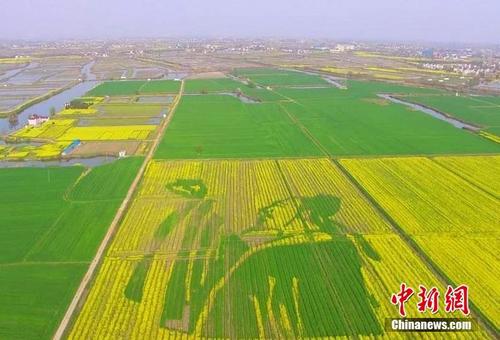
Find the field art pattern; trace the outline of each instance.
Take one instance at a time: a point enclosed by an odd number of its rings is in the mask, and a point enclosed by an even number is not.
[[[110,247],[87,299],[70,333],[70,339],[105,338],[268,338],[302,338],[336,336],[368,338],[389,336],[383,330],[384,318],[398,315],[388,298],[403,280],[412,285],[422,284],[444,288],[398,235],[392,232],[391,227],[357,191],[339,169],[327,159],[311,160],[245,161],[151,161],[138,192]],[[421,316],[415,309],[408,309],[409,316]],[[480,331],[472,335],[480,339],[486,335]]]
[[[51,338],[96,250],[142,161],[142,158],[130,158],[91,169],[79,167],[0,169],[0,264],[0,337],[7,339],[47,339]]]
[[[459,95],[445,90],[383,82],[334,78],[326,74],[350,73],[348,67],[321,62],[322,66],[292,65],[292,58],[276,68],[235,68],[232,73],[202,71],[192,59],[147,68],[120,70],[144,59],[126,55],[127,60],[96,58],[97,79],[149,78],[162,80],[104,81],[37,127],[26,126],[9,133],[0,147],[0,161],[28,161],[19,168],[0,168],[0,339],[61,339],[83,339],[443,339],[494,339],[500,326],[500,254],[500,99],[492,96]],[[423,333],[387,332],[385,324],[388,318],[399,318],[398,308],[389,300],[403,282],[417,290],[405,307],[409,318],[463,318],[462,312],[448,313],[444,311],[446,286],[468,284],[475,332]],[[381,94],[424,105],[480,127],[477,131],[461,129],[414,108],[392,102]],[[437,287],[440,293],[438,313],[418,312],[418,286]],[[88,167],[82,165],[34,168],[30,160],[58,160],[89,158],[88,165],[103,159],[104,165]],[[364,68],[375,78],[403,81],[402,72],[396,74],[381,66]],[[160,76],[175,69],[188,76],[184,81],[166,80]],[[320,61],[325,52],[302,57]],[[256,60],[251,53],[242,65],[252,65]],[[217,61],[227,69],[233,57]],[[102,62],[107,59],[110,69],[101,74]],[[122,151],[135,156],[114,159]],[[67,147],[77,140],[82,141],[74,150]],[[278,54],[265,62],[278,62]],[[80,282],[83,294],[75,294]]]
[[[426,158],[387,158],[385,159],[343,160],[341,162],[374,199],[389,213],[403,230],[413,238],[422,249],[445,273],[449,278],[458,284],[465,283],[470,287],[472,300],[497,328],[500,323],[498,311],[500,288],[498,281],[500,271],[498,251],[499,247],[500,227],[499,200],[479,187],[486,184],[481,180],[478,185],[473,185],[475,176],[469,177],[470,181],[465,180],[440,165],[440,163],[447,163],[446,159],[440,159],[436,162]],[[457,173],[461,173],[461,161],[465,170],[478,160],[464,158],[454,158],[452,162]],[[497,183],[500,179],[498,171],[491,174],[490,181]]]

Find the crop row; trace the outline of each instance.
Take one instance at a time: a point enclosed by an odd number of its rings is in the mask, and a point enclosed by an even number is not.
[[[498,198],[500,197],[500,181],[494,180],[498,175],[498,169],[500,169],[500,156],[475,156],[473,157],[437,157],[433,159],[451,171],[461,176],[470,181],[471,181],[482,189],[494,195]]]
[[[85,140],[126,140],[130,139],[139,140],[147,139],[156,128],[156,125],[131,125],[127,126],[104,126],[82,127],[73,127],[69,129],[57,139],[64,141],[71,141],[76,139]]]
[[[149,165],[138,193],[115,238],[71,333],[71,338],[195,338],[200,337],[279,338],[346,336],[367,338],[387,336],[383,328],[385,317],[398,317],[398,309],[389,302],[390,295],[397,291],[402,281],[416,287],[420,284],[445,288],[423,263],[389,227],[387,223],[359,194],[339,170],[328,160],[289,160],[283,161],[152,161]],[[414,304],[408,306],[408,315],[416,317],[421,315]]]
[[[442,269],[447,276],[457,284],[470,284],[472,299],[498,328],[500,321],[496,306],[500,303],[498,287],[495,283],[500,275],[500,267],[492,265],[500,260],[495,251],[498,247],[500,220],[498,212],[499,200],[479,187],[487,187],[488,192],[494,192],[493,186],[481,179],[476,183],[479,175],[473,173],[476,164],[483,161],[466,157],[449,161],[440,158],[438,162],[425,158],[412,158],[345,160],[341,161],[356,179],[408,235],[412,237],[429,257]],[[489,183],[499,182],[498,174],[486,169],[478,172],[487,174]],[[467,181],[439,164],[446,164],[462,176],[468,177]]]

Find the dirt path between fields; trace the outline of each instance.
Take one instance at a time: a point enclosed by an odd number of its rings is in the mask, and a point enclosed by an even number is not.
[[[182,81],[179,93],[171,107],[170,112],[166,119],[160,124],[160,129],[154,141],[128,191],[126,196],[118,210],[108,230],[97,251],[96,255],[90,264],[88,269],[79,286],[53,338],[54,340],[58,340],[62,339],[71,323],[71,321],[77,310],[81,301],[87,291],[89,284],[93,279],[116,230],[125,213],[143,175],[149,162],[152,158],[163,136],[165,131],[173,116],[183,94],[185,82]]]

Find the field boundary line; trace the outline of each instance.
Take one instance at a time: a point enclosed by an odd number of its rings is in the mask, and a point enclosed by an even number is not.
[[[208,162],[231,161],[239,161],[243,162],[248,161],[248,162],[255,161],[262,161],[287,160],[291,160],[314,159],[321,159],[330,158],[330,156],[320,155],[316,155],[312,156],[279,156],[247,157],[249,158],[241,157],[234,157],[200,158],[156,158],[155,160],[159,161],[170,162],[174,163],[175,162]]]
[[[75,182],[66,189],[63,195],[63,200],[68,201],[69,201],[69,198],[68,198],[70,194],[73,190],[83,178],[84,178],[90,173],[92,168],[89,167],[82,172]]]
[[[57,218],[49,227],[40,237],[27,252],[22,259],[22,262],[26,262],[29,257],[35,252],[40,245],[44,243],[51,234],[56,228],[58,224],[62,219],[64,215],[64,210]]]
[[[500,153],[472,153],[468,154],[407,154],[369,155],[365,154],[359,155],[321,155],[287,156],[266,156],[258,157],[260,156],[244,157],[222,157],[188,158],[155,158],[159,161],[172,162],[179,162],[198,161],[202,162],[209,161],[246,161],[275,160],[292,160],[315,159],[336,159],[340,160],[347,159],[383,159],[413,158],[425,158],[448,157],[479,157],[477,156],[489,157],[500,156]]]
[[[442,284],[447,285],[449,284],[455,286],[455,282],[449,278],[446,274],[430,257],[418,244],[392,217],[360,183],[355,178],[338,160],[331,159],[332,163],[339,169],[360,192],[364,197],[373,207],[377,211],[388,221],[393,230],[422,262],[436,277]],[[497,331],[495,325],[481,311],[475,304],[473,301],[470,301],[471,309],[471,314],[493,339],[496,338]]]
[[[130,202],[133,197],[136,190],[150,161],[153,157],[156,150],[162,138],[167,127],[172,119],[183,94],[185,81],[183,79],[176,101],[171,105],[171,109],[167,117],[163,122],[153,144],[148,152],[127,193],[116,213],[114,218],[109,227],[97,251],[95,256],[81,282],[70,304],[53,337],[54,340],[61,340],[68,330],[68,326],[70,325],[82,299],[86,294],[89,283],[93,280],[94,276],[113,237],[123,217],[124,217]]]
[[[329,152],[311,133],[292,113],[281,104],[283,103],[278,103],[279,107],[283,110],[284,110],[287,115],[298,128],[305,134],[322,153],[329,158],[332,156]],[[292,102],[296,103],[295,101]]]
[[[500,153],[496,152],[486,153],[455,153],[433,154],[381,154],[373,155],[369,154],[351,155],[339,155],[333,158],[341,160],[344,159],[381,159],[385,158],[389,159],[394,158],[394,159],[401,158],[416,158],[420,157],[422,158],[451,157],[463,157],[486,156],[484,157],[491,156],[500,156]]]

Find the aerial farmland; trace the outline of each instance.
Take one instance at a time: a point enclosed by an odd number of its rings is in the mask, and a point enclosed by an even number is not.
[[[349,57],[376,61],[357,75],[347,65],[327,66],[323,52],[304,58],[300,65],[293,55],[252,54],[245,58],[227,54],[185,53],[143,42],[137,55],[111,47],[105,55],[57,58],[39,56],[34,60],[0,61],[0,83],[21,87],[8,79],[35,74],[38,66],[59,61],[69,82],[61,75],[49,87],[44,79],[32,80],[29,96],[3,99],[6,118],[0,124],[0,339],[206,339],[442,338],[442,333],[394,333],[387,329],[387,319],[414,318],[474,320],[474,332],[453,332],[454,339],[495,339],[500,322],[499,256],[500,204],[500,96],[476,90],[416,83],[405,78],[425,71],[413,65],[417,60],[394,59],[397,77],[380,77],[389,72],[376,63],[383,55],[370,52],[350,52]],[[467,284],[469,310],[444,308],[446,291]],[[418,287],[433,287],[441,293],[442,309],[417,308]],[[404,313],[392,299],[403,284],[416,290]],[[1,72],[20,72],[3,79]]]

